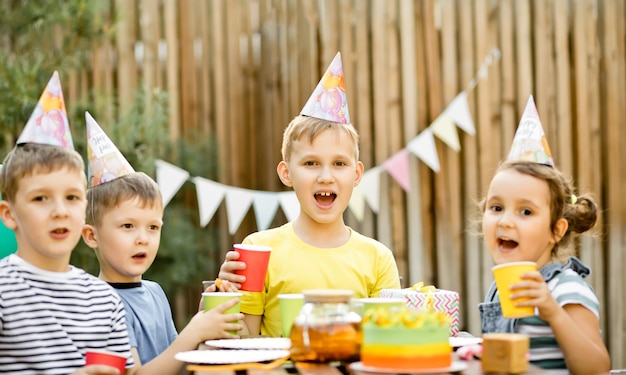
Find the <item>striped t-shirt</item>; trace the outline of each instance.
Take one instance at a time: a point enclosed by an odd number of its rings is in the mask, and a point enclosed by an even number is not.
[[[0,260],[0,373],[39,374],[67,374],[85,366],[85,353],[89,350],[107,350],[117,352],[127,357],[127,367],[132,367],[133,363],[125,321],[124,309],[120,298],[108,284],[78,268],[73,267],[67,272],[50,272],[34,267],[14,254]]]
[[[536,315],[531,317],[519,319],[515,325],[515,332],[528,335],[530,338],[530,361],[534,364],[544,368],[565,368],[565,363],[563,354],[556,340],[549,324]],[[553,278],[547,280],[547,285],[552,295],[561,307],[570,304],[578,304],[590,310],[595,316],[599,318],[599,302],[597,296],[591,288],[582,278],[577,272],[570,268],[564,268],[561,272],[555,273]]]

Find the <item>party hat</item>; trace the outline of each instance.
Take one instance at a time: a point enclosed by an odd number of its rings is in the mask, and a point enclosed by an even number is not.
[[[55,71],[49,81],[25,127],[17,141],[17,144],[33,143],[58,146],[74,150],[72,137],[70,132],[65,103],[59,76],[57,71]]]
[[[554,167],[554,163],[536,106],[532,94],[529,98],[523,114],[515,134],[511,149],[506,161],[532,161]]]
[[[302,115],[345,124],[350,123],[347,98],[344,83],[344,79],[343,66],[340,52],[338,52],[305,105],[301,111]]]
[[[89,168],[89,174],[90,186],[94,187],[134,172],[134,170],[118,149],[90,114],[87,112],[85,113],[87,128],[87,148]]]

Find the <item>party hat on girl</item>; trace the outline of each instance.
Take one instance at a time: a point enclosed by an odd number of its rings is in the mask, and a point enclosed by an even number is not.
[[[63,94],[58,72],[56,70],[50,79],[25,127],[17,141],[17,145],[28,143],[44,144],[62,147],[73,150],[74,148],[72,137],[70,131]]]
[[[300,113],[302,115],[345,124],[349,124],[350,120],[344,80],[343,66],[340,52],[338,52],[334,58]]]
[[[514,138],[510,152],[507,157],[506,161],[530,161],[554,167],[554,162],[552,156],[538,113],[532,94],[529,98],[517,129]]]
[[[90,114],[87,112],[85,113],[87,128],[87,147],[89,170],[90,187],[94,187],[134,172],[134,170],[118,149]]]

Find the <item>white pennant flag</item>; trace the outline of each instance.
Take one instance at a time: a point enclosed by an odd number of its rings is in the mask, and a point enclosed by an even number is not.
[[[349,207],[359,222],[363,221],[365,209],[365,200],[363,192],[362,192],[357,185],[353,190],[352,196],[349,202]]]
[[[469,105],[467,97],[467,93],[463,91],[455,97],[451,103],[448,106],[444,112],[447,115],[451,118],[453,122],[468,134],[475,135],[475,128],[472,117],[470,112]]]
[[[383,170],[383,167],[378,166],[367,170],[369,171],[364,172],[360,183],[359,188],[363,193],[365,199],[370,207],[375,213],[379,213],[380,193],[380,174]]]
[[[428,128],[419,134],[408,143],[406,148],[430,167],[433,171],[438,172],[440,171],[440,165],[436,148],[434,137],[430,129]]]
[[[156,175],[157,183],[161,191],[163,203],[163,207],[166,207],[169,202],[174,196],[189,177],[190,176],[188,172],[176,166],[161,160],[156,160]]]
[[[288,221],[292,221],[296,219],[299,214],[300,210],[300,206],[295,192],[292,191],[288,192],[284,192],[278,193],[279,197],[280,205]]]
[[[247,213],[253,201],[253,195],[251,190],[230,187],[226,191],[226,203],[229,226],[229,232],[232,236],[236,232]]]
[[[254,194],[253,203],[256,221],[258,230],[263,230],[268,229],[278,209],[279,203],[279,197],[277,193],[271,192],[255,191]]]
[[[460,143],[456,127],[452,120],[444,113],[443,113],[437,117],[429,127],[432,131],[432,133],[445,143],[452,149],[457,152],[460,151]]]
[[[219,207],[225,194],[226,188],[224,185],[215,182],[201,177],[194,177],[193,180],[196,186],[197,197],[200,217],[200,225],[203,227],[207,225],[210,221]]]

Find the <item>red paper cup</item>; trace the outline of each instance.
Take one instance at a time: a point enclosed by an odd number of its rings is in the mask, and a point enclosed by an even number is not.
[[[261,292],[264,288],[264,282],[267,270],[269,259],[271,252],[271,248],[266,246],[249,244],[235,244],[233,249],[240,254],[239,261],[246,263],[246,269],[237,271],[234,273],[242,275],[246,276],[246,281],[241,286],[240,290],[255,292]]]
[[[86,365],[106,365],[118,369],[120,374],[124,374],[127,358],[120,354],[108,351],[102,350],[91,350],[86,353]]]

